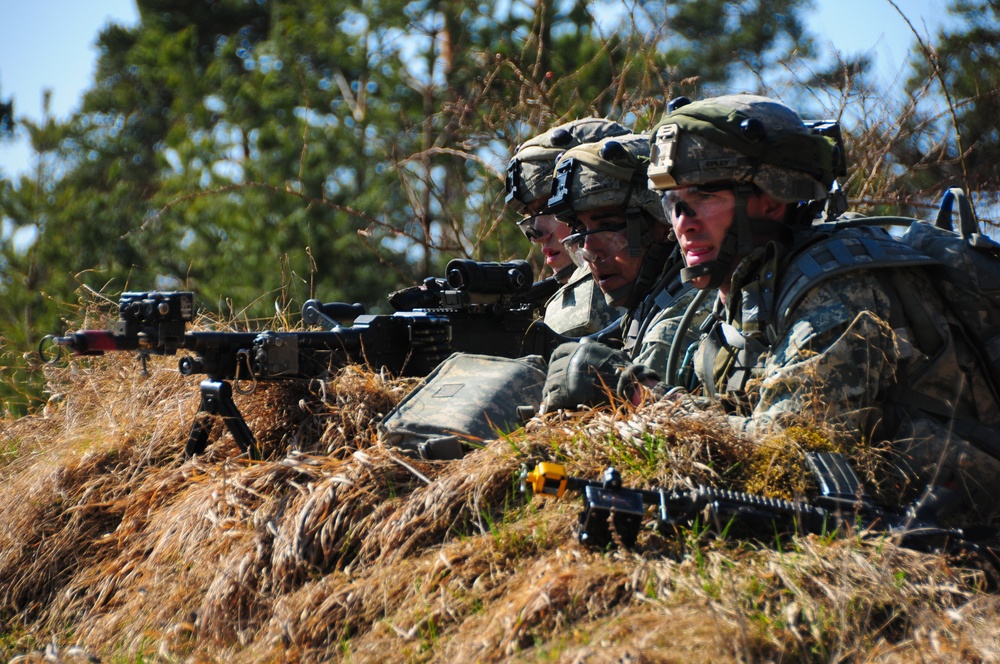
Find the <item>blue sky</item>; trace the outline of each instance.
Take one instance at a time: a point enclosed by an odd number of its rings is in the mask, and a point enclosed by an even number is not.
[[[42,117],[42,90],[51,88],[51,113],[58,119],[66,119],[77,109],[84,90],[90,86],[98,53],[94,44],[99,31],[111,21],[130,26],[139,22],[135,0],[5,0],[0,30],[0,99],[15,98],[15,116],[26,116],[37,121]],[[871,50],[876,57],[881,79],[888,85],[905,66],[913,37],[909,28],[888,0],[815,0],[810,20],[813,32],[818,36],[821,46],[848,54]],[[923,36],[935,35],[945,13],[943,0],[895,0]],[[29,169],[32,159],[25,139],[0,145],[0,176],[10,177]]]

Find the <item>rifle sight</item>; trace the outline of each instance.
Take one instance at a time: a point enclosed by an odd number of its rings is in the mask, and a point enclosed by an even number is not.
[[[194,319],[193,293],[186,291],[175,291],[169,292],[153,291],[151,292],[126,292],[122,294],[119,303],[119,319],[114,329],[115,334],[127,339],[138,339],[141,349],[148,343],[164,349],[168,354],[182,347],[186,324]]]
[[[502,263],[488,262],[478,262],[468,259],[454,259],[446,266],[446,278],[449,285],[457,290],[481,294],[494,294],[509,295],[526,293],[533,283],[533,273],[529,264],[524,259]]]

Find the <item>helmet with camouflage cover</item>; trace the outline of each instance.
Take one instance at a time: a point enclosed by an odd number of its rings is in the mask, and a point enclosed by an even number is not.
[[[761,96],[740,94],[675,105],[653,130],[648,185],[656,191],[727,181],[753,183],[777,201],[789,203],[825,198],[834,179],[836,140],[812,133],[795,111],[777,101]]]
[[[793,110],[779,102],[762,96],[738,94],[691,102],[683,98],[671,103],[668,112],[652,131],[649,174],[649,189],[664,191],[732,183],[736,206],[733,221],[717,260],[684,270],[684,281],[711,274],[710,288],[718,287],[734,266],[737,258],[753,249],[753,231],[764,231],[766,221],[748,219],[746,203],[756,188],[776,201],[794,206],[801,202],[811,203],[826,198],[838,174],[844,170],[843,153],[839,141],[815,131]],[[672,204],[665,198],[664,205]]]
[[[619,207],[644,211],[652,218],[663,223],[668,223],[658,195],[647,188],[647,171],[650,145],[648,134],[628,134],[577,146],[563,153],[555,163],[555,175],[546,211],[568,222],[579,212],[605,207]]]
[[[559,155],[566,150],[585,143],[595,142],[608,137],[628,134],[629,130],[616,122],[599,118],[584,118],[559,125],[525,142],[518,147],[507,166],[505,185],[505,203],[522,214],[528,206],[539,199],[546,200],[550,192],[554,164]]]
[[[662,269],[665,259],[658,240],[664,234],[651,232],[658,225],[668,223],[657,193],[650,191],[647,186],[647,173],[649,150],[649,136],[642,134],[630,134],[603,139],[594,143],[583,144],[566,151],[557,159],[552,189],[546,212],[573,226],[579,213],[607,208],[620,208],[624,216],[626,247],[630,257],[644,257],[638,280],[627,289],[619,289],[605,295],[610,305],[628,307],[635,303],[633,295],[640,297]],[[567,247],[582,249],[582,239],[587,232],[563,240]]]

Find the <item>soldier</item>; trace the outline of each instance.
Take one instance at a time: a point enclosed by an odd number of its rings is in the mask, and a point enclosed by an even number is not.
[[[527,141],[518,147],[507,168],[506,185],[506,205],[525,215],[518,225],[530,241],[540,245],[546,262],[562,286],[546,303],[544,321],[554,331],[572,337],[579,337],[599,332],[618,320],[623,312],[607,304],[600,290],[596,288],[589,269],[574,264],[562,241],[569,232],[568,227],[556,221],[555,217],[544,212],[551,190],[553,168],[557,157],[563,152],[578,145],[629,133],[626,128],[612,121],[596,118],[585,118],[557,126]]]
[[[718,288],[714,325],[701,342],[692,363],[706,394],[724,405],[735,430],[754,435],[800,423],[825,423],[841,430],[849,441],[891,441],[900,470],[920,486],[933,484],[953,490],[933,493],[945,518],[945,505],[970,510],[979,520],[993,515],[1000,503],[1000,462],[957,435],[952,424],[959,419],[998,426],[1000,417],[971,349],[951,333],[958,328],[927,275],[919,268],[857,269],[805,277],[813,269],[797,258],[818,236],[811,222],[834,180],[837,142],[810,130],[793,110],[771,99],[748,95],[733,95],[686,104],[670,111],[653,131],[649,186],[660,191],[686,266],[682,277],[697,288]],[[923,306],[920,316],[900,316],[901,300]],[[784,297],[797,278],[810,286],[794,298]],[[928,408],[949,411],[941,416],[929,414]]]
[[[552,196],[547,210],[569,226],[571,233],[563,241],[580,263],[588,266],[609,305],[626,308],[622,323],[624,348],[620,350],[598,343],[564,344],[553,353],[546,383],[545,410],[602,403],[621,381],[623,388],[632,380],[647,381],[667,376],[669,351],[679,319],[696,294],[677,280],[680,264],[659,197],[645,186],[649,147],[649,136],[633,134],[581,145],[564,152],[557,161]],[[690,331],[680,346],[687,347],[697,339]],[[643,370],[621,375],[621,369],[632,365]]]
[[[512,359],[457,353],[439,366],[424,385],[417,388],[386,417],[382,425],[382,439],[387,444],[397,446],[405,453],[429,459],[453,459],[462,457],[470,440],[487,438],[496,427],[509,428],[515,421],[519,406],[537,407],[544,375],[544,359],[536,356]],[[506,204],[526,215],[518,224],[531,241],[541,245],[545,260],[562,286],[546,304],[544,322],[555,331],[571,337],[578,337],[601,331],[620,318],[621,313],[607,303],[587,268],[577,269],[561,241],[569,231],[543,210],[549,197],[555,160],[564,150],[605,137],[627,134],[628,130],[616,123],[598,118],[588,118],[560,125],[526,142],[517,149],[507,168]]]

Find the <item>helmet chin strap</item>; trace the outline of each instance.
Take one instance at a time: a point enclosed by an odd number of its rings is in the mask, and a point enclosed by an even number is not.
[[[572,262],[571,263],[555,272],[553,276],[560,284],[564,284],[569,281],[570,278],[577,268],[576,264]]]
[[[653,240],[653,227],[658,221],[641,208],[628,208],[625,214],[627,225],[626,230],[628,241],[627,247],[630,256],[640,256],[645,248],[645,253],[635,281],[605,293],[605,300],[611,306],[622,307],[632,310],[650,289],[662,270],[672,246]]]
[[[651,291],[662,272],[673,247],[670,243],[659,242],[652,242],[647,248],[646,254],[640,266],[639,272],[634,282],[624,285],[605,294],[605,299],[609,305],[633,310],[647,294]]]
[[[632,296],[635,290],[635,283],[629,283],[625,285],[604,294],[605,299],[609,306],[616,307],[625,307],[632,300]]]

